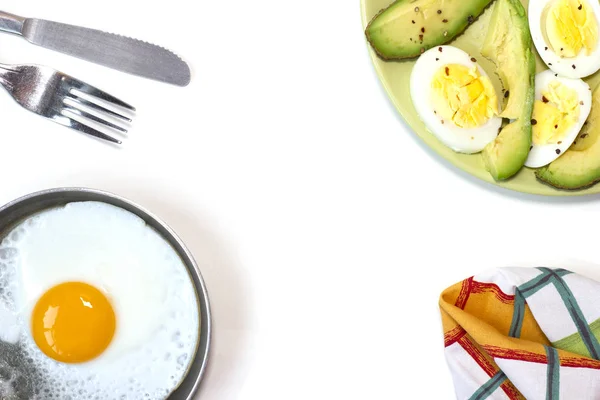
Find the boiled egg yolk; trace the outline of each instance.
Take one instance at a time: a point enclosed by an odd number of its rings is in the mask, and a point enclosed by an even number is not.
[[[583,48],[585,49],[588,55],[596,48],[598,37],[598,25],[593,11],[589,4],[586,0],[558,0],[551,4],[545,14],[545,31],[548,42],[551,46],[553,51],[562,57],[568,58],[577,56]]]
[[[31,324],[33,338],[40,349],[48,356],[58,361],[69,363],[78,363],[88,361],[100,355],[109,345],[114,335],[116,323],[115,313],[109,301],[101,291],[94,287],[85,283],[77,282],[65,282],[50,289],[41,296],[33,310]]]
[[[579,98],[576,91],[556,81],[549,83],[547,90],[542,92],[542,100],[535,100],[532,118],[532,139],[534,144],[538,145],[559,143],[562,140],[579,118],[580,110]]]
[[[471,68],[458,64],[450,64],[442,67],[435,73],[431,84],[432,92],[431,100],[435,113],[443,120],[451,121],[457,126],[463,128],[475,128],[485,123],[498,112],[498,100],[494,89],[488,77],[481,75],[475,66]]]

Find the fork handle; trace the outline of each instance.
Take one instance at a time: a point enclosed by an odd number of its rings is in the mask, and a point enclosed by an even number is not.
[[[2,31],[14,34],[21,35],[23,31],[24,21],[25,23],[26,18],[0,11],[0,31]]]

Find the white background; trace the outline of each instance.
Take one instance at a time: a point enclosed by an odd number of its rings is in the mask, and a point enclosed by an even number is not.
[[[136,105],[138,113],[128,138],[119,150],[30,114],[1,92],[0,203],[43,188],[81,185],[115,192],[150,208],[178,232],[196,256],[210,292],[214,319],[214,339],[210,365],[199,393],[199,399],[453,399],[452,383],[445,363],[437,300],[443,288],[485,269],[504,265],[560,266],[598,278],[598,197],[562,200],[520,195],[476,181],[431,153],[406,127],[385,96],[371,65],[362,31],[358,1],[196,1],[172,0],[168,2],[8,0],[1,3],[5,11],[89,26],[133,36],[171,48],[191,64],[194,81],[184,89],[126,75],[30,45],[16,37],[0,35],[0,62],[46,64],[73,75]]]

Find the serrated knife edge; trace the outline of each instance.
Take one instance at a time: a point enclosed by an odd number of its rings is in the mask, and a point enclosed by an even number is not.
[[[190,82],[191,74],[189,67],[177,54],[163,47],[138,39],[99,30],[39,19],[18,17],[11,14],[0,12],[0,31],[21,35],[30,42],[37,45],[124,72],[181,86],[185,86]]]

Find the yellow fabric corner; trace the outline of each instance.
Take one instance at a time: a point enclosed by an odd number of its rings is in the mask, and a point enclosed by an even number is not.
[[[483,346],[513,349],[541,355],[545,355],[544,345],[550,345],[549,341],[545,336],[526,305],[520,339],[507,336],[511,325],[514,306],[514,296],[503,295],[499,288],[492,284],[482,284],[471,279],[461,283],[453,285],[443,292],[440,298],[440,307],[446,314],[456,325],[460,326],[478,343]],[[453,325],[447,322],[448,327]]]

